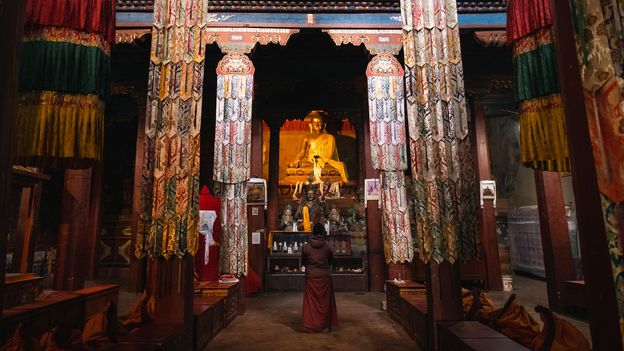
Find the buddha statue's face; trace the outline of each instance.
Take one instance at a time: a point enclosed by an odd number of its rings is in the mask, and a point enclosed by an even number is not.
[[[321,118],[315,117],[311,120],[310,126],[312,133],[317,133],[317,134],[322,132],[324,128],[324,122]]]

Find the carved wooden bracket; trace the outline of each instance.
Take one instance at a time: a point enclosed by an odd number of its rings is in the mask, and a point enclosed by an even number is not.
[[[299,32],[299,29],[276,28],[231,28],[209,27],[204,29],[205,37],[205,44],[217,43],[222,52],[226,54],[230,52],[250,53],[256,44],[265,45],[272,43],[285,46],[292,35]]]
[[[374,55],[381,53],[390,53],[394,55],[398,55],[402,47],[402,34],[401,30],[365,30],[357,29],[330,29],[323,32],[328,33],[336,45],[351,44],[357,46],[364,44],[371,54]]]
[[[506,31],[502,30],[497,31],[474,31],[474,38],[477,43],[485,47],[502,47],[507,45],[507,36]]]
[[[115,33],[115,44],[131,44],[137,40],[146,38],[151,36],[151,28],[137,28],[133,29],[117,29]]]

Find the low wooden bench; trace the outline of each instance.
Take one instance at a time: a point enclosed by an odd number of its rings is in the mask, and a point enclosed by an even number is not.
[[[108,302],[117,303],[119,285],[105,285],[74,291],[52,291],[46,297],[38,299],[33,302],[12,307],[3,310],[0,331],[0,345],[11,337],[20,323],[24,325],[26,331],[36,339],[54,327],[62,324],[72,328],[82,329],[89,317],[103,310]]]
[[[108,302],[111,302],[115,308],[115,312],[117,311],[119,290],[119,285],[100,285],[71,292],[84,297],[84,319],[85,321],[95,314],[103,310],[106,306]]]
[[[447,321],[438,323],[438,338],[440,351],[529,351],[529,349],[519,344],[485,325],[475,321]]]
[[[408,295],[426,295],[426,288],[424,284],[412,281],[404,281],[400,282],[392,280],[387,280],[385,284],[386,291],[387,309],[391,316],[393,318],[400,323],[402,318],[401,311],[401,298]]]
[[[224,325],[226,326],[238,315],[244,313],[241,305],[242,301],[240,283],[201,282],[199,286],[202,296],[209,297],[224,297],[224,312],[225,320]]]
[[[401,323],[409,334],[419,345],[423,349],[427,349],[430,341],[431,330],[428,326],[428,317],[427,296],[422,294],[409,294],[401,297]]]
[[[192,331],[188,328],[181,324],[165,323],[161,323],[156,321],[133,330],[126,335],[119,338],[115,350],[121,349],[132,350],[158,350],[160,351],[187,350],[191,348],[192,340]]]
[[[225,298],[221,296],[207,296],[197,295],[194,298],[193,313],[193,350],[204,350],[211,339],[224,327],[225,315],[224,304]]]
[[[571,280],[563,282],[565,283],[561,292],[562,296],[562,300],[567,308],[572,307],[583,311],[587,311],[587,304],[585,282],[584,280]]]
[[[55,326],[63,324],[71,328],[82,329],[84,322],[84,297],[70,292],[60,291],[55,293],[52,296],[30,303],[13,307],[5,311],[20,311],[21,316],[20,320],[14,319],[13,322],[17,323],[22,322],[29,334],[37,338]],[[17,327],[17,324],[7,323],[3,319],[2,323],[4,331],[10,337]],[[2,342],[7,341],[4,337]]]

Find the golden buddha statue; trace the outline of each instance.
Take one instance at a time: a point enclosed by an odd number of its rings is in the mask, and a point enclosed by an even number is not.
[[[322,115],[320,111],[311,111],[305,119],[310,119],[310,133],[304,137],[300,151],[293,162],[288,166],[292,168],[313,168],[314,183],[322,183],[321,178],[322,170],[327,164],[336,169],[344,183],[348,182],[348,175],[344,163],[339,161],[338,153],[334,136],[325,131],[325,123]]]

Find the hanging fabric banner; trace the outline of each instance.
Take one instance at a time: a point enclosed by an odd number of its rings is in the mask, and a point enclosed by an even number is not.
[[[386,262],[399,263],[412,261],[414,249],[412,243],[409,214],[409,209],[403,172],[407,169],[406,135],[404,103],[404,72],[398,61],[391,53],[381,53],[373,58],[369,64],[366,71],[368,84],[369,116],[371,155],[373,167],[380,171],[382,216],[382,229]]]
[[[84,168],[102,159],[105,102],[109,93],[110,75],[110,50],[114,40],[115,20],[115,0],[92,0],[78,1],[56,0],[52,1],[30,0],[26,2],[26,16],[19,85],[20,92],[18,113],[16,121],[17,139],[15,163],[29,166],[50,167]]]
[[[214,181],[221,183],[221,221],[223,230],[220,246],[220,272],[241,275],[247,275],[248,249],[247,245],[248,229],[247,223],[246,184],[250,177],[251,137],[251,126],[253,91],[253,81],[254,67],[250,59],[244,54],[232,52],[227,54],[217,65],[217,90],[214,169]]]
[[[620,319],[620,325],[624,328],[624,144],[624,55],[621,44],[624,40],[623,23],[624,13],[621,2],[606,2],[594,0],[575,0],[573,4],[579,64],[583,83],[586,110],[599,189],[601,193],[603,214],[608,245],[605,249],[609,253],[618,303]]]
[[[521,162],[527,167],[549,171],[569,171],[570,167],[565,124],[556,67],[553,38],[551,29],[552,19],[549,0],[509,0],[507,8],[507,35],[513,56],[513,86],[515,98],[519,103],[520,117]]]
[[[445,261],[454,262],[459,258],[467,260],[479,254],[480,237],[477,218],[476,186],[473,159],[469,136],[468,117],[465,104],[462,66],[456,0],[401,0],[401,14],[403,25],[403,33],[408,126],[410,138],[409,142],[413,182],[415,190],[416,236],[416,249],[421,259],[427,262],[431,259],[437,262]]]
[[[204,62],[204,42],[202,35],[202,26],[207,15],[206,1],[182,0],[157,0],[154,5],[154,20],[148,82],[148,97],[144,145],[145,159],[142,178],[142,196],[141,211],[135,249],[137,257],[148,255],[153,258],[160,257],[170,258],[174,255],[181,257],[188,253],[194,254],[197,249],[199,229],[199,208],[198,204],[199,190],[200,135]]]

